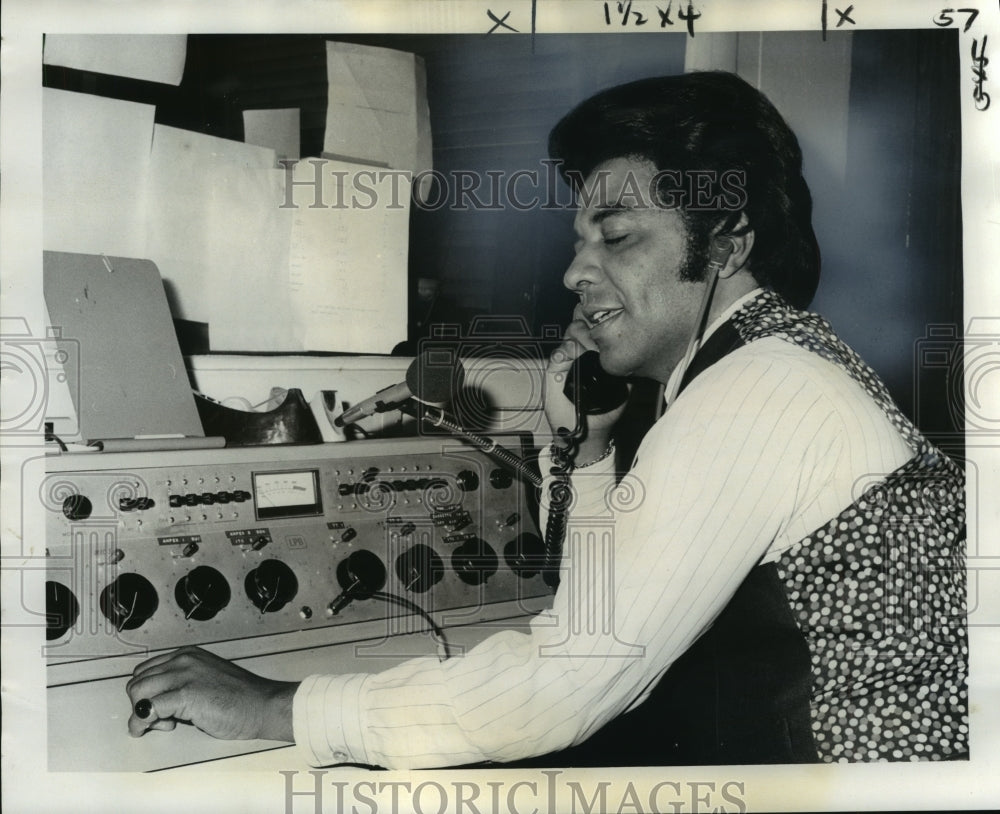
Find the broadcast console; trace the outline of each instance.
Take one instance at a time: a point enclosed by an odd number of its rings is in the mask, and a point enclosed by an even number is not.
[[[50,456],[40,463],[39,494],[45,509],[47,559],[46,592],[50,769],[151,770],[274,748],[269,742],[225,743],[194,732],[151,733],[135,741],[125,731],[129,710],[124,685],[136,665],[151,655],[185,645],[201,645],[273,678],[299,679],[309,673],[380,669],[408,656],[434,655],[440,648],[421,609],[446,630],[466,628],[459,636],[465,644],[484,637],[504,619],[521,620],[544,605],[551,592],[539,574],[543,548],[528,489],[506,469],[470,447],[446,438],[404,438],[333,444]]]

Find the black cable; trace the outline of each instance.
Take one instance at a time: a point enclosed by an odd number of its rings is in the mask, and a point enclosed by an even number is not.
[[[562,555],[562,549],[565,536],[567,514],[572,498],[572,490],[569,481],[574,459],[578,450],[578,433],[571,432],[563,427],[557,429],[556,438],[551,447],[552,465],[550,469],[551,478],[548,491],[549,501],[548,514],[544,538],[544,561],[542,572],[544,582],[554,590],[560,582],[558,566]]]
[[[443,630],[424,609],[412,601],[405,598],[388,592],[379,591],[373,593],[370,597],[403,607],[419,615],[430,625],[433,633],[443,647],[444,655],[439,660],[443,661],[451,657],[450,647]]]
[[[55,442],[59,447],[62,452],[68,452],[68,447],[62,439],[52,431],[52,425],[46,422],[44,440],[47,442]]]

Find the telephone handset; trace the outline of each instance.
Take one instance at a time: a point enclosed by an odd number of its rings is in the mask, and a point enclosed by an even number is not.
[[[610,412],[626,402],[629,392],[626,380],[608,373],[600,366],[600,352],[589,350],[577,357],[567,375],[563,393],[570,401],[577,405],[581,415],[592,415]]]

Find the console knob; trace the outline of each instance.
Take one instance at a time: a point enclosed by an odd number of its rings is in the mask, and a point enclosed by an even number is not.
[[[405,551],[395,560],[395,571],[400,581],[408,590],[421,593],[426,591],[442,580],[444,572],[444,564],[442,559],[430,546],[423,544],[416,544]]]
[[[489,481],[494,488],[501,489],[509,488],[513,482],[513,475],[506,469],[497,468],[492,470],[489,476]]]
[[[544,544],[540,537],[532,533],[522,533],[507,543],[504,548],[504,557],[508,567],[522,578],[530,578],[536,575],[542,568],[545,562],[545,551]]]
[[[262,613],[278,611],[294,598],[298,588],[297,579],[293,571],[284,562],[272,559],[263,561],[258,567],[249,572],[245,580],[245,590],[251,601]]]
[[[482,539],[472,538],[464,542],[455,549],[452,555],[452,566],[462,581],[471,585],[479,585],[483,583],[496,572],[498,564],[498,558],[494,549]]]
[[[79,603],[72,591],[61,583],[53,581],[46,581],[46,639],[50,641],[58,639],[73,627],[79,615]]]
[[[230,602],[231,590],[224,576],[216,569],[203,565],[197,567],[180,579],[175,587],[175,597],[179,606],[184,612],[185,618],[204,621],[212,618]]]
[[[74,494],[65,498],[62,504],[62,510],[64,515],[71,521],[76,521],[88,519],[92,515],[93,507],[91,501],[85,496],[81,494]]]
[[[474,470],[462,470],[457,474],[456,479],[461,490],[465,492],[477,490],[479,484],[479,476]]]
[[[119,576],[102,591],[99,602],[102,613],[107,617],[118,630],[131,630],[139,627],[153,615],[158,607],[158,598],[155,588],[146,578],[136,573],[126,573]]]
[[[336,572],[338,582],[343,589],[341,593],[328,607],[335,616],[353,600],[369,598],[384,586],[386,577],[386,569],[380,558],[372,552],[363,549],[354,552],[339,563]]]

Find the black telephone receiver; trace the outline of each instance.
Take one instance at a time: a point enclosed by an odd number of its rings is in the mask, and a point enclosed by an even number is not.
[[[563,391],[564,395],[577,406],[581,415],[591,415],[605,413],[615,409],[625,403],[629,394],[626,380],[612,375],[603,370],[600,364],[598,351],[589,350],[577,357],[567,375]]]

